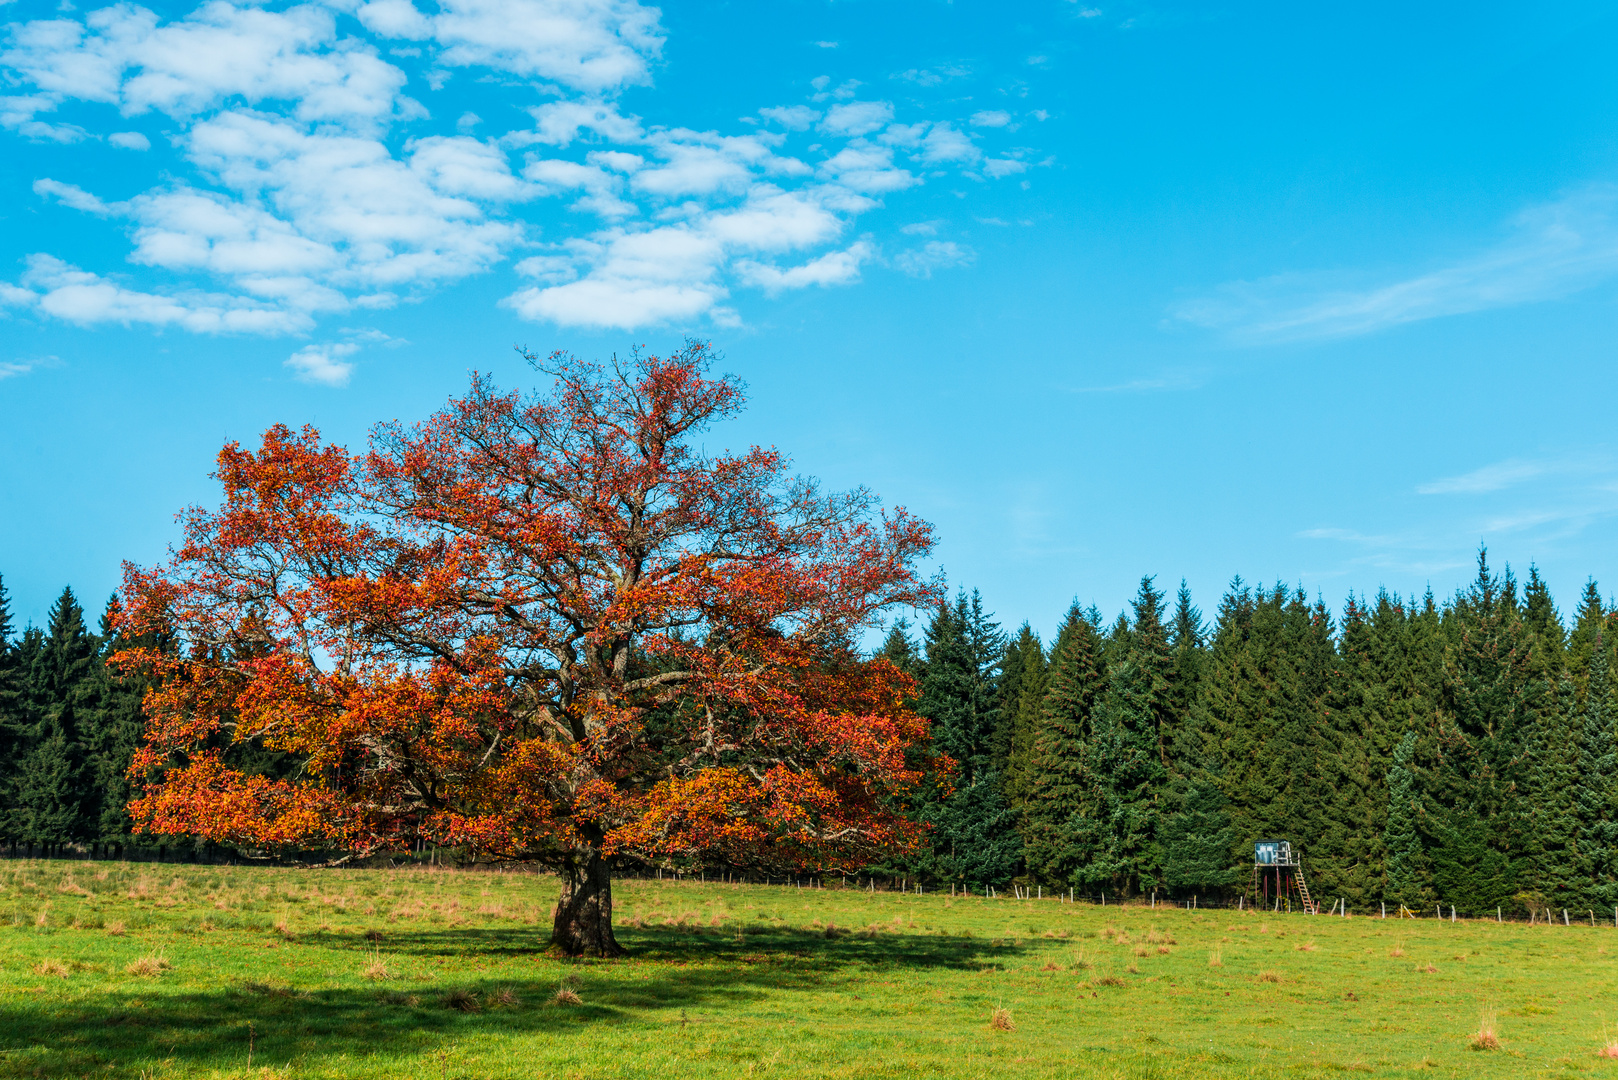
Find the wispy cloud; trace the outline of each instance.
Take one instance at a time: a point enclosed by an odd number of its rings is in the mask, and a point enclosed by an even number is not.
[[[1067,392],[1082,394],[1102,394],[1189,390],[1197,389],[1206,384],[1206,373],[1198,370],[1174,369],[1155,376],[1139,378],[1115,384],[1095,386],[1063,387]]]
[[[1614,465],[1606,457],[1576,456],[1548,458],[1535,460],[1515,458],[1489,464],[1465,473],[1420,484],[1416,488],[1417,493],[1427,495],[1458,494],[1483,494],[1495,492],[1533,480],[1557,475],[1611,473]]]
[[[1564,297],[1618,274],[1618,185],[1598,185],[1521,213],[1511,223],[1506,239],[1474,255],[1445,266],[1383,282],[1347,281],[1347,274],[1284,274],[1256,281],[1229,283],[1212,294],[1180,305],[1172,312],[1178,320],[1225,332],[1239,341],[1270,342],[1339,338],[1372,333],[1412,322]]]
[[[1477,543],[1509,540],[1516,562],[1550,558],[1560,545],[1600,523],[1618,517],[1618,461],[1601,451],[1503,460],[1463,473],[1416,485],[1413,493],[1424,496],[1465,496],[1464,502],[1419,500],[1414,506],[1432,508],[1429,514],[1415,509],[1415,522],[1392,530],[1328,524],[1300,530],[1295,536],[1347,551],[1346,564],[1406,573],[1440,573],[1465,565],[1474,555]]]

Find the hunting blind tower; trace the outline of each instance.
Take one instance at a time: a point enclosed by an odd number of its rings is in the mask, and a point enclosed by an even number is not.
[[[1286,840],[1261,840],[1254,843],[1253,890],[1255,896],[1267,910],[1273,905],[1277,911],[1285,901],[1289,911],[1292,895],[1297,894],[1305,913],[1318,914],[1318,907],[1310,896],[1305,880],[1300,857],[1294,854],[1290,842]]]

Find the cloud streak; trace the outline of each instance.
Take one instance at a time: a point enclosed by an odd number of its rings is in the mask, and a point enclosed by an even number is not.
[[[1618,186],[1602,185],[1583,190],[1558,201],[1526,210],[1510,223],[1509,234],[1501,243],[1449,265],[1381,283],[1347,285],[1327,274],[1286,274],[1251,282],[1231,282],[1210,295],[1181,304],[1171,312],[1179,321],[1223,332],[1239,342],[1260,343],[1336,339],[1370,334],[1418,321],[1560,298],[1577,292],[1618,274]]]

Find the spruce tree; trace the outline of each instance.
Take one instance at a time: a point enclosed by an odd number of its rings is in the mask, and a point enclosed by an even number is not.
[[[1618,903],[1618,749],[1613,738],[1610,675],[1604,634],[1597,633],[1590,654],[1585,700],[1578,732],[1578,754],[1574,777],[1581,878],[1587,904],[1604,911]]]
[[[1585,585],[1567,642],[1566,655],[1566,667],[1575,681],[1579,699],[1582,706],[1593,653],[1598,639],[1602,641],[1609,670],[1614,662],[1614,649],[1618,642],[1618,634],[1612,633],[1611,624],[1614,613],[1609,611],[1602,599],[1596,582],[1591,578]]]
[[[919,677],[921,662],[915,643],[910,637],[908,620],[901,618],[890,629],[877,653],[892,663],[900,670],[913,677]]]
[[[1018,811],[1028,799],[1041,797],[1038,787],[1030,783],[1029,772],[1048,683],[1048,665],[1041,640],[1025,622],[1007,649],[1006,676],[1001,695],[1002,729],[1008,734],[1004,741],[1006,749],[1002,785],[1007,804]],[[1015,679],[1010,678],[1015,663]]]
[[[1425,884],[1427,879],[1426,859],[1419,826],[1422,814],[1418,791],[1415,762],[1417,742],[1417,732],[1407,731],[1392,756],[1392,766],[1387,776],[1388,800],[1383,844],[1387,850],[1386,897],[1417,911],[1424,910],[1431,895]]]
[[[87,742],[89,774],[93,779],[96,796],[88,811],[93,841],[121,852],[141,841],[133,835],[128,806],[134,794],[128,772],[143,731],[142,699],[152,683],[143,672],[122,670],[113,666],[110,659],[122,649],[138,645],[173,648],[172,641],[128,640],[116,630],[118,599],[110,597],[100,623],[101,663],[96,688],[97,707]]]
[[[1203,689],[1198,701],[1199,724],[1208,770],[1229,802],[1232,821],[1241,845],[1262,838],[1289,839],[1306,855],[1310,854],[1312,801],[1318,794],[1313,756],[1319,747],[1315,731],[1330,672],[1330,628],[1299,594],[1279,586],[1255,593],[1237,578],[1222,602],[1204,668]]]
[[[1243,873],[1231,856],[1237,840],[1225,797],[1211,779],[1198,779],[1190,782],[1177,813],[1163,822],[1164,882],[1170,889],[1207,895],[1240,883]]]
[[[951,795],[925,804],[920,816],[934,827],[934,847],[923,868],[935,878],[977,885],[1003,883],[1016,873],[1020,857],[1020,842],[1011,810],[1006,805],[993,764],[993,741],[999,718],[996,682],[1007,642],[982,607],[981,597],[974,591],[970,598],[959,593],[954,604],[941,603],[926,631],[925,663],[916,710],[933,723],[935,745],[959,763]]]
[[[1144,577],[1132,605],[1134,617],[1118,637],[1118,651],[1110,656],[1106,691],[1095,722],[1096,769],[1102,780],[1103,801],[1099,808],[1100,850],[1085,876],[1098,881],[1110,881],[1113,890],[1130,896],[1162,886],[1162,857],[1157,837],[1167,785],[1166,749],[1175,735],[1171,678],[1173,666],[1167,631],[1162,619],[1163,594],[1155,589],[1152,577]]]
[[[31,726],[28,713],[28,700],[21,652],[12,639],[14,633],[9,598],[0,578],[0,842],[15,842],[20,839],[22,822],[17,810],[16,796],[20,762],[29,745]]]
[[[1527,891],[1558,907],[1578,907],[1586,895],[1581,843],[1578,769],[1581,725],[1572,681],[1564,676],[1558,683],[1555,707],[1545,712],[1525,731],[1517,771],[1514,815],[1520,822],[1520,840],[1515,854],[1519,879],[1528,885]]]
[[[88,786],[84,775],[87,755],[83,735],[99,665],[96,638],[85,628],[82,610],[69,587],[50,608],[49,621],[27,673],[33,719],[16,781],[15,796],[24,840],[55,850],[66,844],[88,840],[92,834],[84,811]]]
[[[1547,713],[1554,713],[1554,695],[1534,654],[1539,639],[1524,626],[1509,574],[1498,577],[1488,569],[1486,551],[1479,554],[1477,579],[1446,610],[1444,620],[1446,638],[1436,735],[1436,763],[1430,795],[1433,887],[1441,900],[1464,911],[1485,912],[1510,903],[1524,871],[1522,808],[1516,795],[1526,745]]]
[[[1035,794],[1022,805],[1020,815],[1026,865],[1031,876],[1039,884],[1088,890],[1099,883],[1090,873],[1099,853],[1100,788],[1091,764],[1094,711],[1105,682],[1102,643],[1095,621],[1075,604],[1064,619],[1053,647],[1046,689],[1025,776],[1026,788]]]

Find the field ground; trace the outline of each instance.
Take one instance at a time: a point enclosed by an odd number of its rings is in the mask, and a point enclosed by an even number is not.
[[[1618,1062],[1597,1053],[1618,1035],[1618,929],[1201,911],[753,886],[625,881],[615,888],[619,935],[634,956],[613,962],[566,961],[543,952],[556,881],[531,874],[412,870],[308,870],[21,861],[0,863],[0,1077],[516,1078],[559,1077],[1313,1077],[1326,1075],[1516,1077],[1618,1074]],[[1492,1016],[1498,1049],[1470,1048],[1482,1017]],[[1011,1030],[990,1025],[999,1008]]]

